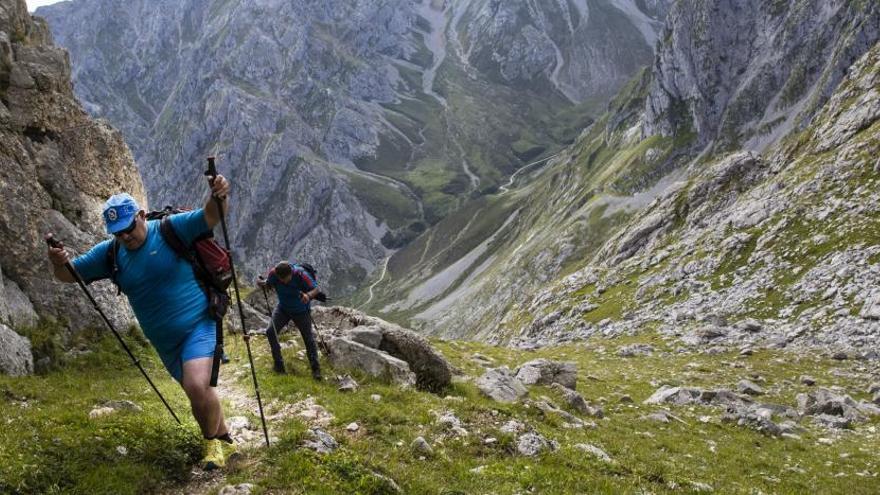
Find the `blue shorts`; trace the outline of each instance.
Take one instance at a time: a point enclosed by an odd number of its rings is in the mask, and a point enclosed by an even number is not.
[[[168,371],[176,381],[182,382],[183,368],[183,363],[190,360],[207,357],[213,357],[216,341],[216,323],[212,320],[207,318],[200,321],[192,332],[184,339],[183,343],[171,352],[164,353],[157,350],[162,361]]]

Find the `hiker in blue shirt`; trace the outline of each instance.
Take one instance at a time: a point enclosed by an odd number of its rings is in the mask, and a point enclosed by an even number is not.
[[[278,340],[277,334],[292,320],[299,330],[304,342],[313,377],[316,381],[322,379],[319,365],[317,348],[312,330],[312,325],[310,311],[310,303],[319,293],[316,281],[307,271],[298,265],[283,260],[270,270],[267,277],[258,279],[257,283],[262,289],[269,285],[275,289],[279,301],[272,314],[272,319],[266,331],[274,362],[274,370],[279,373],[285,373],[285,367]]]
[[[121,291],[125,293],[143,331],[157,351],[167,370],[181,385],[190,401],[193,414],[206,440],[206,455],[202,466],[207,469],[222,467],[225,463],[224,441],[228,450],[234,450],[217,394],[210,385],[211,371],[216,339],[216,323],[209,314],[206,294],[196,280],[191,263],[178,256],[160,233],[160,221],[147,221],[145,212],[128,193],[113,195],[104,205],[103,216],[107,232],[115,237],[120,246],[116,255],[117,270],[116,281]],[[217,202],[209,198],[204,208],[167,217],[174,231],[187,246],[198,236],[210,230],[221,220]],[[108,239],[99,243],[84,254],[73,259],[72,265],[86,282],[111,278],[111,268],[108,263],[108,251],[113,245],[113,239]],[[69,283],[75,282],[74,276],[64,267],[70,258],[64,248],[48,248],[56,279]],[[227,197],[230,185],[223,176],[217,175],[212,184],[212,195],[222,199]],[[227,202],[222,201],[225,210]]]

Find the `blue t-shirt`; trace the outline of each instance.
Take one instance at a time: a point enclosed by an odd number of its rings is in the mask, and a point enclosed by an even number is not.
[[[293,273],[290,282],[284,284],[276,274],[273,268],[269,273],[267,279],[267,283],[275,289],[282,310],[289,314],[299,314],[309,311],[311,303],[303,304],[300,299],[300,293],[310,291],[317,287],[316,281],[303,269],[298,265],[291,263],[293,269]]]
[[[126,296],[145,334],[161,354],[173,353],[197,325],[212,321],[208,312],[207,298],[196,280],[190,263],[176,254],[163,238],[160,231],[160,220],[147,221],[147,233],[145,242],[138,249],[131,251],[120,243],[117,254],[117,282],[121,290]],[[74,260],[73,266],[85,280],[91,281],[111,277],[111,269],[108,263],[108,251],[112,245],[112,240],[105,240]],[[209,230],[202,208],[168,217],[175,232],[186,245],[190,245],[197,236]]]

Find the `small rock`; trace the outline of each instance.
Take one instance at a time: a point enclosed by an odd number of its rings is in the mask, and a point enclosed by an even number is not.
[[[737,384],[737,388],[740,393],[746,393],[744,394],[755,396],[764,394],[763,389],[754,383],[750,381],[746,380],[742,380]]]
[[[880,382],[876,383],[872,383],[869,387],[867,391],[868,394],[875,394],[879,392],[880,392]]]
[[[98,407],[93,409],[89,413],[89,418],[94,419],[108,415],[113,414],[117,411],[115,409],[108,407]]]
[[[805,385],[810,386],[812,386],[816,384],[816,380],[811,376],[807,375],[802,375],[800,378],[800,382]]]
[[[600,418],[604,417],[604,413],[602,409],[598,407],[594,407],[587,403],[585,399],[577,392],[567,388],[555,382],[551,387],[561,393],[566,403],[580,413],[588,415],[592,417]]]
[[[493,437],[488,437],[483,440],[483,442],[484,444],[489,445],[496,443],[497,443],[497,438]]]
[[[218,493],[218,495],[250,495],[253,489],[253,485],[249,483],[243,483],[236,485],[227,485],[222,488]]]
[[[593,445],[589,444],[575,444],[573,447],[578,450],[588,453],[601,460],[605,462],[612,462],[611,457],[605,452],[601,449]]]
[[[634,402],[633,398],[629,395],[625,394],[619,397],[619,402],[623,404],[630,404],[634,403]]]
[[[620,348],[616,354],[620,357],[651,356],[654,351],[654,347],[650,345],[646,344],[631,344]]]
[[[141,406],[131,401],[127,400],[109,400],[101,404],[101,406],[111,408],[117,411],[141,412],[142,410]]]
[[[518,433],[526,430],[526,428],[524,424],[514,419],[509,421],[502,426],[499,430],[505,433]]]
[[[537,455],[544,451],[554,449],[553,445],[542,436],[531,431],[520,436],[517,442],[517,449],[520,454],[529,457]]]
[[[668,415],[665,411],[659,411],[654,413],[646,415],[641,417],[641,419],[646,420],[655,421],[663,423],[669,423],[670,419]]]
[[[357,432],[360,428],[360,427],[357,422],[353,422],[348,425],[347,424],[346,430],[350,432]]]
[[[128,451],[126,447],[121,445],[116,447],[116,452],[123,456],[124,456],[128,454]]]
[[[374,402],[380,402],[381,400],[381,395],[377,394],[371,394],[370,399]]]
[[[343,392],[352,392],[356,391],[359,387],[358,383],[349,375],[345,375],[339,378],[339,384],[338,391]]]
[[[450,411],[446,411],[439,415],[437,420],[437,424],[445,428],[449,429],[462,426],[460,419],[456,417],[454,413]]]
[[[320,428],[311,428],[310,433],[314,440],[306,440],[303,445],[307,448],[312,449],[319,453],[329,453],[335,451],[339,446],[336,440],[327,432]]]
[[[423,437],[419,436],[414,439],[411,444],[411,447],[414,452],[421,455],[432,456],[434,453],[432,447],[428,443]]]
[[[714,491],[713,487],[705,483],[699,482],[691,482],[690,484],[694,491],[699,492],[712,492]]]
[[[839,351],[832,354],[831,358],[835,360],[840,360],[840,361],[849,359],[847,353],[842,351]]]
[[[480,466],[478,466],[469,470],[470,473],[477,474],[481,474],[486,468],[485,464]]]

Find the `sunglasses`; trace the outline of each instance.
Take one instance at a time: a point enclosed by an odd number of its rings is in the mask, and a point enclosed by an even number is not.
[[[137,216],[128,227],[113,234],[116,237],[121,237],[122,235],[129,234],[136,228],[137,224]]]

